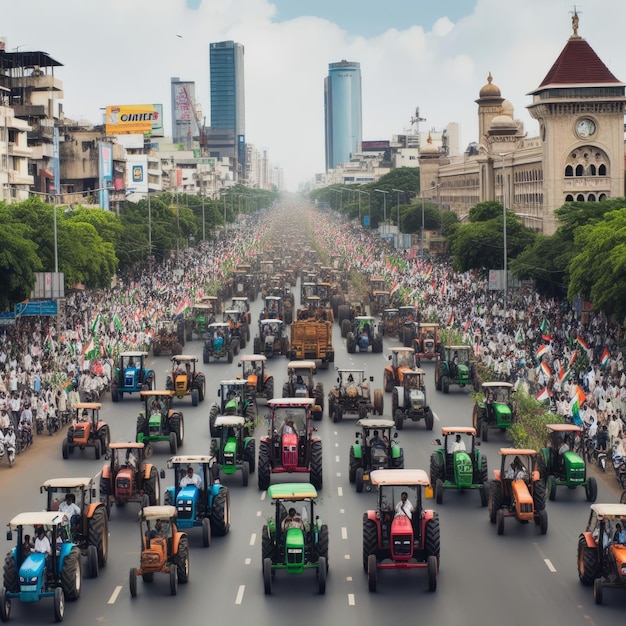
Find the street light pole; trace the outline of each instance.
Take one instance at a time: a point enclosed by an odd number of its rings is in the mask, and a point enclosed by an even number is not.
[[[510,150],[509,152],[499,153],[502,161],[502,183],[503,205],[503,269],[504,273],[503,292],[503,303],[504,315],[505,321],[507,314],[508,286],[507,250],[507,224],[506,220],[507,204],[506,194],[505,171],[505,165],[504,158],[514,153]]]
[[[58,192],[59,191],[55,190],[55,194],[53,198],[53,202],[54,218],[53,222],[54,224],[54,250],[55,270],[55,274],[58,274],[59,269],[58,266],[58,247],[57,224],[57,219],[58,197]]]
[[[373,191],[378,192],[383,194],[383,207],[384,211],[383,218],[383,223],[387,222],[386,221],[386,195],[390,192],[385,190],[376,189]]]
[[[398,237],[400,234],[400,217],[399,200],[400,194],[405,194],[405,191],[403,190],[396,189],[392,189],[392,191],[397,193],[397,221]]]

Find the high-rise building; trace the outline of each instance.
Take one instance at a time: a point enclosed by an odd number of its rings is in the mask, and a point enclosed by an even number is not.
[[[240,172],[245,172],[246,151],[245,146],[245,94],[244,71],[244,45],[232,41],[210,43],[210,80],[211,128],[213,132],[217,130],[233,131],[234,143],[220,149],[216,156],[237,158]]]
[[[329,74],[325,79],[324,90],[325,112],[326,162],[326,171],[332,169],[339,163],[349,162],[351,152],[359,152],[362,139],[362,99],[360,63],[343,60],[339,62],[329,64]]]
[[[191,143],[194,138],[199,138],[200,130],[197,118],[195,91],[195,83],[188,81],[182,81],[177,77],[171,77],[171,84],[172,137],[173,143],[184,143],[189,149]]]

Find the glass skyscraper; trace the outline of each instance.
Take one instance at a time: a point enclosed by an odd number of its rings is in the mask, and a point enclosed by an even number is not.
[[[329,64],[329,73],[325,80],[324,88],[326,155],[326,171],[334,168],[339,163],[344,163],[350,161],[350,154],[360,150],[362,139],[362,99],[360,63],[343,60],[339,62]]]

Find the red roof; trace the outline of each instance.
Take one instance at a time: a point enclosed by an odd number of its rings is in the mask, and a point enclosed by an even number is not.
[[[545,77],[539,88],[551,85],[594,84],[605,84],[609,83],[622,84],[611,72],[583,38],[571,37],[550,70]]]

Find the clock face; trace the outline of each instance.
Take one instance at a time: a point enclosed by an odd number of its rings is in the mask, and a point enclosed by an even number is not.
[[[577,136],[582,139],[587,138],[594,134],[596,129],[596,125],[595,122],[588,118],[584,118],[577,122],[575,129]]]

